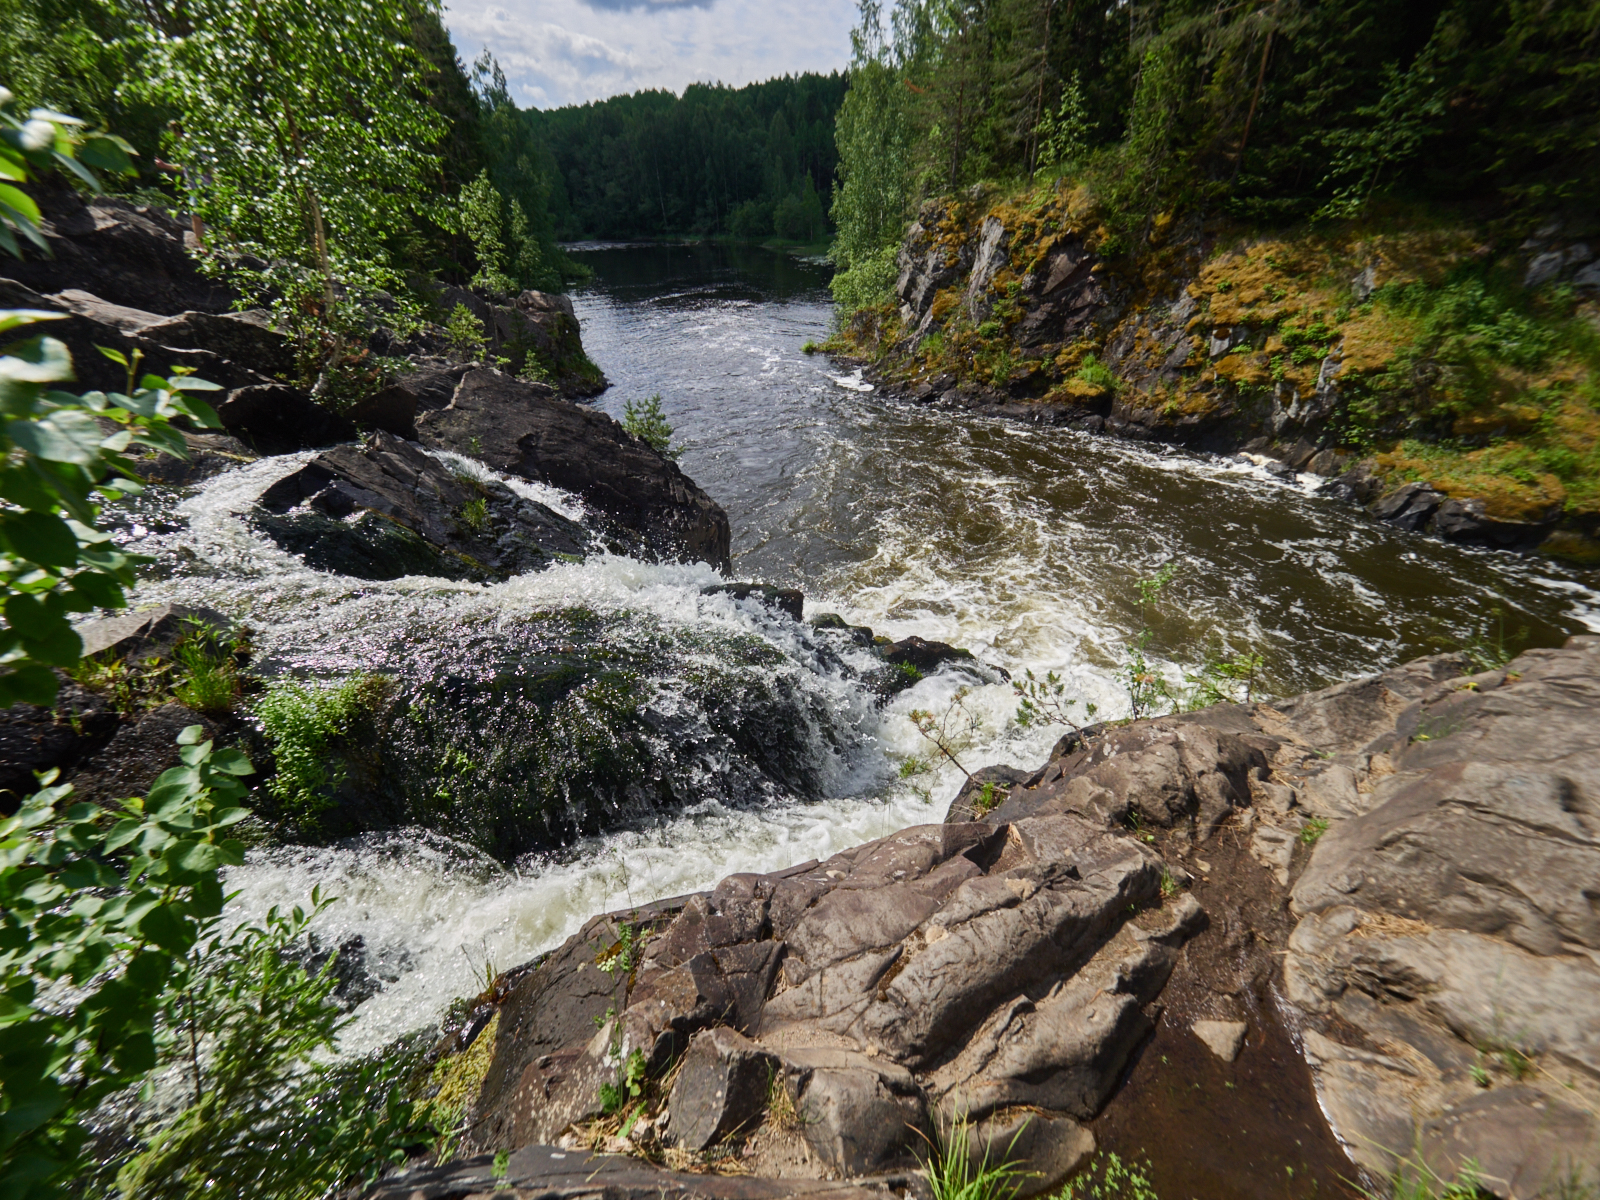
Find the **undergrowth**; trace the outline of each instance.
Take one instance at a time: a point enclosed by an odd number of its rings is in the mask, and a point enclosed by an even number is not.
[[[294,681],[275,682],[255,706],[255,715],[272,748],[276,764],[276,774],[266,786],[291,821],[311,824],[332,802],[332,793],[343,779],[343,765],[334,761],[339,743],[351,733],[356,720],[379,709],[389,696],[393,681],[381,675],[358,675],[336,686],[328,687]]]

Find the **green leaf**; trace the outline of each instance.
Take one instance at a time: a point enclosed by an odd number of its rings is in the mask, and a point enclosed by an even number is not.
[[[59,687],[59,679],[48,667],[35,664],[25,664],[0,677],[0,708],[8,708],[17,703],[24,703],[45,706],[54,703]]]
[[[45,321],[69,319],[70,314],[49,310],[13,309],[11,310],[0,310],[0,333],[6,333],[13,329]]]
[[[204,726],[197,724],[185,727],[179,734],[176,740],[180,746],[191,746],[200,743],[205,737]]]
[[[105,135],[87,137],[79,149],[78,156],[87,166],[122,174],[133,174],[136,170],[131,155],[132,147],[120,138]]]
[[[0,381],[45,383],[73,378],[70,354],[65,344],[54,338],[39,336],[11,347],[9,354],[0,359]]]
[[[164,855],[169,864],[181,871],[199,873],[215,870],[222,863],[218,848],[208,842],[186,841],[170,847]]]
[[[210,764],[214,769],[238,776],[253,774],[255,769],[246,755],[236,749],[227,748],[211,753]]]
[[[41,219],[41,214],[35,201],[19,189],[8,184],[0,184],[0,203],[36,225]]]
[[[15,553],[31,562],[48,566],[69,567],[76,565],[78,554],[78,539],[62,518],[46,512],[8,513],[0,515],[0,532]]]
[[[185,955],[193,944],[195,932],[190,922],[181,918],[170,905],[157,905],[144,915],[139,924],[139,932],[155,945],[176,955]]]

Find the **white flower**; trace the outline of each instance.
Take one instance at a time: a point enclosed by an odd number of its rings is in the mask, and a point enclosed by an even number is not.
[[[26,122],[21,129],[21,141],[24,148],[30,151],[45,150],[54,144],[56,129],[51,122],[40,119],[33,119]]]
[[[7,88],[0,86],[0,108],[10,104],[14,98],[14,94]]]

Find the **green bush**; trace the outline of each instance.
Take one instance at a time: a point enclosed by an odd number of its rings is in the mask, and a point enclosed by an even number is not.
[[[674,447],[671,441],[673,429],[667,421],[661,407],[661,398],[659,393],[637,403],[630,399],[625,403],[622,424],[629,433],[643,440],[658,452],[670,459],[677,459],[683,447]]]
[[[291,681],[274,683],[256,705],[255,715],[273,750],[277,770],[267,789],[293,821],[311,822],[332,803],[332,793],[343,780],[343,765],[334,761],[341,741],[351,733],[355,720],[380,708],[392,685],[385,676],[359,675],[331,688]]]
[[[1124,1162],[1115,1152],[1097,1157],[1090,1165],[1055,1195],[1055,1200],[1160,1200],[1148,1175],[1148,1164],[1143,1167],[1133,1162]]]
[[[182,764],[161,774],[145,800],[131,799],[112,813],[91,804],[69,804],[71,785],[47,786],[24,802],[16,815],[0,821],[0,1112],[0,1194],[33,1200],[62,1195],[68,1179],[82,1170],[89,1114],[107,1097],[139,1083],[174,1043],[169,1010],[196,982],[197,946],[217,929],[224,902],[219,868],[242,861],[242,846],[226,832],[248,814],[237,803],[246,793],[238,777],[251,773],[250,763],[235,750],[215,750],[195,725],[180,735]]]

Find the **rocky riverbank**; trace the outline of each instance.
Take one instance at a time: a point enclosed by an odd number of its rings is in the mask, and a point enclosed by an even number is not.
[[[1366,507],[1379,520],[1456,541],[1590,561],[1600,557],[1600,497],[1593,451],[1600,430],[1584,397],[1600,270],[1582,237],[1552,225],[1521,241],[1473,228],[1390,227],[1262,232],[1216,222],[1158,223],[1137,255],[1109,242],[1085,196],[1057,184],[1013,196],[983,190],[926,203],[901,246],[894,304],[857,312],[828,348],[864,365],[873,383],[920,403],[1226,453],[1241,451],[1329,478],[1328,494]]]
[[[1472,672],[1464,659],[1443,655],[1276,704],[1230,705],[1064,737],[1042,769],[993,768],[962,791],[944,824],[913,829],[772,875],[731,875],[710,892],[596,917],[560,949],[503,977],[439,1048],[475,1081],[466,1148],[480,1155],[392,1178],[377,1194],[442,1198],[479,1194],[577,1195],[598,1170],[610,1195],[921,1195],[918,1172],[932,1142],[1020,1158],[1043,1193],[1083,1166],[1098,1145],[1136,1151],[1129,1134],[1144,1138],[1160,1184],[1189,1188],[1195,1175],[1160,1178],[1161,1165],[1205,1163],[1204,1127],[1154,1128],[1122,1099],[1148,1095],[1168,1056],[1150,1048],[1183,1038],[1248,1080],[1254,1059],[1275,1063],[1270,1084],[1219,1103],[1251,1151],[1206,1195],[1259,1195],[1285,1175],[1263,1148],[1294,1143],[1307,1189],[1339,1187],[1339,1176],[1386,1179],[1406,1160],[1448,1177],[1476,1162],[1484,1186],[1497,1197],[1541,1196],[1560,1180],[1600,1172],[1600,638],[1578,637],[1559,650],[1530,651],[1496,671]]]

